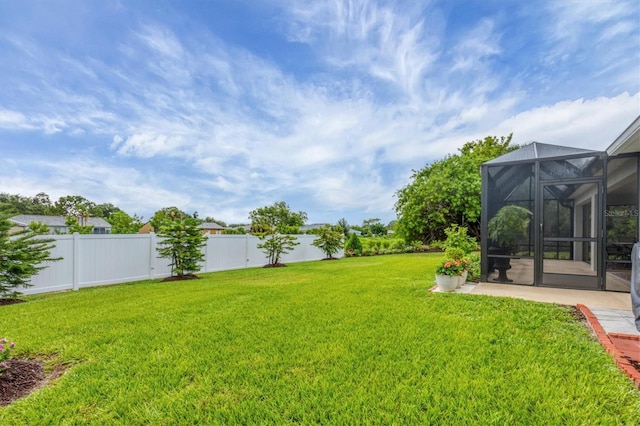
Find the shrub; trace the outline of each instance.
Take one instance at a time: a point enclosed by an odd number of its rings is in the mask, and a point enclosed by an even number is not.
[[[8,368],[8,360],[10,359],[10,355],[11,349],[15,348],[15,342],[10,342],[6,338],[0,339],[0,376],[2,372]]]
[[[445,257],[448,259],[456,260],[460,260],[464,258],[465,257],[465,253],[462,249],[454,247],[450,247],[445,250]]]
[[[446,240],[442,244],[442,248],[446,249],[455,248],[460,249],[467,255],[478,249],[478,244],[475,238],[468,235],[467,228],[456,224],[455,224],[445,229],[445,233],[447,236]]]
[[[468,270],[469,280],[479,281],[480,277],[480,253],[473,253],[468,256],[469,266],[468,264]]]
[[[351,255],[359,255],[362,253],[363,247],[361,242],[356,233],[351,233],[346,243],[344,248],[345,252],[353,253]]]

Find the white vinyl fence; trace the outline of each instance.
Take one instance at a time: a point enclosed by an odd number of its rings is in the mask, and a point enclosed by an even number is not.
[[[156,250],[158,238],[154,233],[127,235],[120,234],[104,235],[63,235],[51,236],[54,240],[55,248],[51,250],[51,257],[63,257],[60,261],[45,263],[49,266],[31,279],[32,287],[17,289],[24,294],[32,294],[68,290],[76,290],[81,288],[140,280],[166,277],[170,275],[169,259],[159,258]],[[256,237],[249,235],[209,235],[204,249],[206,257],[200,272],[209,272],[262,266],[268,263],[266,256],[257,246],[261,241]],[[283,256],[281,262],[288,263],[315,260],[319,260],[325,257],[323,252],[311,244],[317,237],[313,235],[296,235],[298,244],[290,253]],[[343,256],[340,251],[337,256]]]

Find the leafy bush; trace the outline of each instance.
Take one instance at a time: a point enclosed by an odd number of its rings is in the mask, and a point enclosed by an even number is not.
[[[446,250],[452,248],[461,249],[466,256],[473,251],[478,249],[478,244],[476,239],[468,235],[468,231],[466,227],[460,226],[455,224],[445,229],[445,233],[447,236],[446,240],[442,243],[442,247]]]
[[[464,258],[465,257],[465,253],[462,249],[454,247],[450,247],[452,248],[447,248],[445,251],[445,256],[447,259],[460,260]]]
[[[345,244],[344,251],[348,256],[359,255],[362,253],[363,247],[361,242],[359,238],[356,233],[351,233],[348,240]]]
[[[468,268],[468,280],[479,281],[480,277],[480,254],[476,252],[469,255],[468,258],[469,263]]]

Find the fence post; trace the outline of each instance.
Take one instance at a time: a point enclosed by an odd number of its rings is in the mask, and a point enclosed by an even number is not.
[[[148,269],[149,279],[153,279],[154,275],[154,256],[156,245],[156,236],[155,232],[151,232],[147,235],[149,235],[149,267]]]
[[[73,267],[72,290],[79,290],[80,268],[80,262],[79,255],[80,257],[79,237],[79,233],[75,232],[73,235]]]
[[[245,268],[248,268],[249,264],[249,235],[251,234],[245,234],[245,251],[244,255],[245,259]]]

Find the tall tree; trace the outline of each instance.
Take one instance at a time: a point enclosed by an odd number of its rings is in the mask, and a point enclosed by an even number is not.
[[[262,207],[254,210],[249,213],[249,217],[251,220],[251,228],[252,232],[260,233],[267,232],[267,233],[276,232],[284,234],[290,234],[299,233],[299,228],[304,225],[307,219],[307,214],[304,212],[293,212],[285,202],[277,202],[270,206]]]
[[[106,220],[112,225],[111,234],[136,234],[139,230],[143,224],[142,222],[142,218],[135,215],[132,217],[126,213],[122,211],[117,211],[110,214]]]
[[[428,242],[445,238],[444,230],[452,224],[456,224],[467,227],[472,235],[479,239],[480,233],[480,210],[481,187],[480,164],[518,148],[509,146],[513,135],[500,137],[489,136],[482,139],[468,142],[460,149],[458,154],[450,155],[441,160],[428,164],[422,169],[413,173],[411,183],[396,192],[397,200],[395,207],[398,218],[396,229],[399,234],[407,240]]]
[[[159,232],[162,226],[169,224],[171,222],[183,219],[189,216],[188,214],[176,207],[172,206],[163,208],[155,212],[153,216],[151,217],[150,222],[156,232]]]
[[[78,195],[61,196],[54,204],[53,209],[56,215],[79,217],[90,213],[95,208],[96,204],[82,196]]]

